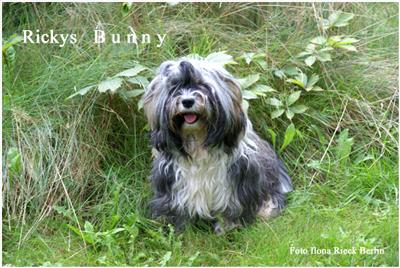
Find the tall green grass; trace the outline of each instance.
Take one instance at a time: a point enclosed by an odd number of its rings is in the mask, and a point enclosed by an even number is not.
[[[3,66],[3,220],[3,263],[15,265],[188,265],[260,265],[327,265],[398,266],[398,5],[375,3],[274,4],[270,3],[181,3],[177,5],[135,3],[127,16],[123,14],[121,4],[108,3],[100,4],[9,3],[3,5],[3,38],[26,29],[39,29],[43,32],[54,29],[61,33],[87,34],[75,45],[58,46],[25,44],[16,45],[16,58],[14,66]],[[248,52],[265,52],[270,70],[282,66],[303,49],[310,39],[319,33],[318,20],[335,10],[355,13],[355,18],[337,34],[349,34],[360,40],[357,53],[339,54],[333,61],[320,66],[318,71],[326,91],[308,94],[303,100],[311,109],[293,119],[298,135],[281,156],[288,165],[296,190],[289,196],[288,207],[283,216],[267,223],[261,222],[216,238],[209,227],[200,223],[178,236],[171,229],[163,230],[161,224],[147,219],[147,202],[151,194],[148,178],[151,162],[151,154],[143,112],[137,110],[137,98],[130,101],[114,98],[111,107],[106,96],[94,93],[66,101],[74,91],[128,68],[135,62],[154,68],[164,60],[195,53],[205,56],[212,52],[224,50],[235,56]],[[137,33],[168,33],[164,45],[158,49],[154,44],[136,47],[130,44],[117,44],[94,45],[90,36],[100,20],[108,32],[128,33],[128,26],[132,26]],[[284,118],[270,119],[271,107],[264,97],[250,102],[249,115],[257,132],[265,139],[272,140],[268,128],[277,132],[277,142],[282,145],[285,129],[291,122]],[[290,255],[289,246],[326,248],[360,246],[385,248],[383,255]],[[255,67],[239,64],[228,68],[237,77],[242,77]],[[273,77],[272,70],[261,74],[264,81],[278,90],[283,86]],[[20,156],[21,167],[12,167],[11,151]]]

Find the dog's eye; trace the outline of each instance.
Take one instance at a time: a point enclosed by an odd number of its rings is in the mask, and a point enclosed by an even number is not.
[[[211,94],[212,90],[211,92],[211,87],[209,85],[205,84],[200,84],[198,90],[200,91],[206,95]]]
[[[175,97],[181,94],[181,90],[177,87],[172,87],[169,92],[169,96],[170,95],[172,96]]]

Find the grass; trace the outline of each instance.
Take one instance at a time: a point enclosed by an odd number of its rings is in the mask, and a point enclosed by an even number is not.
[[[81,266],[265,266],[398,266],[398,5],[385,3],[317,4],[182,3],[175,6],[164,4],[134,4],[128,15],[123,16],[121,4],[84,4],[11,3],[3,5],[3,38],[26,29],[39,29],[43,32],[54,29],[61,33],[87,34],[76,44],[61,48],[55,45],[20,44],[16,46],[15,63],[3,66],[3,230],[3,263],[18,266],[44,265]],[[349,25],[337,30],[337,34],[348,34],[360,40],[357,53],[336,53],[332,62],[317,65],[313,70],[319,74],[324,91],[302,94],[301,102],[310,107],[306,112],[293,118],[297,136],[282,154],[293,178],[295,190],[289,197],[288,206],[282,216],[266,223],[259,221],[243,230],[236,230],[222,237],[216,237],[209,226],[202,223],[190,227],[181,235],[174,234],[173,230],[147,218],[147,202],[152,194],[147,177],[150,171],[151,154],[143,112],[137,110],[138,97],[128,101],[115,97],[110,107],[108,96],[93,92],[83,97],[66,100],[74,91],[128,68],[136,61],[154,69],[164,60],[195,53],[205,56],[212,52],[226,50],[230,55],[239,56],[246,52],[263,52],[267,54],[268,69],[261,73],[261,81],[284,93],[285,84],[273,77],[273,68],[283,66],[305,47],[309,39],[320,34],[316,18],[328,16],[334,9],[356,14]],[[159,49],[153,44],[136,47],[131,44],[117,44],[94,45],[90,36],[100,20],[109,32],[127,33],[127,27],[132,25],[137,33],[168,33],[165,42]],[[285,129],[291,122],[284,117],[270,119],[271,106],[265,97],[250,101],[249,115],[258,133],[271,142],[270,128],[276,133],[276,149],[283,143]],[[296,254],[290,252],[290,248],[306,248],[331,249],[336,246],[343,248],[360,247],[385,249],[383,254],[328,255]],[[238,78],[259,71],[255,65],[246,66],[243,62],[228,69]]]

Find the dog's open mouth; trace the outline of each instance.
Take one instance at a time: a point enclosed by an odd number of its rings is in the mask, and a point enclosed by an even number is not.
[[[183,116],[185,123],[189,124],[193,124],[198,120],[198,116],[196,114],[192,113],[186,113],[188,114],[184,114]]]
[[[183,125],[184,124],[187,126],[194,126],[197,122],[201,120],[201,115],[197,113],[191,112],[183,112],[185,113],[181,113],[175,116],[174,119],[175,124],[179,127]]]

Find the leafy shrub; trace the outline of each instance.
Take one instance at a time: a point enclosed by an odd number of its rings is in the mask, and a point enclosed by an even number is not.
[[[280,68],[275,66],[269,70],[265,53],[246,52],[235,58],[224,51],[212,53],[205,57],[195,54],[191,54],[186,57],[208,61],[222,66],[240,64],[250,65],[254,64],[259,72],[246,74],[243,78],[237,79],[242,89],[243,107],[246,112],[249,107],[249,101],[265,97],[272,108],[271,119],[275,120],[285,114],[290,123],[286,130],[283,144],[279,151],[283,151],[292,141],[296,133],[295,123],[293,119],[296,115],[303,114],[310,108],[306,105],[301,103],[301,98],[309,92],[321,92],[325,89],[318,85],[321,76],[313,72],[316,62],[323,64],[332,60],[332,54],[334,50],[357,51],[353,44],[360,41],[349,36],[329,34],[332,29],[346,26],[353,17],[353,14],[335,11],[327,19],[323,19],[323,28],[326,34],[312,38],[303,51],[294,58],[287,59],[292,64],[287,64]],[[138,97],[138,109],[143,108],[140,98],[149,82],[149,77],[140,75],[151,68],[137,64],[132,68],[121,72],[95,85],[90,85],[71,95],[68,99],[78,95],[84,95],[95,88],[101,93],[109,94],[110,98],[116,93],[125,100]],[[261,82],[262,74],[272,71],[274,79],[267,83]],[[273,80],[283,80],[284,82],[278,90],[270,86],[279,82]],[[140,86],[132,90],[130,85]],[[275,144],[276,133],[273,138]]]

